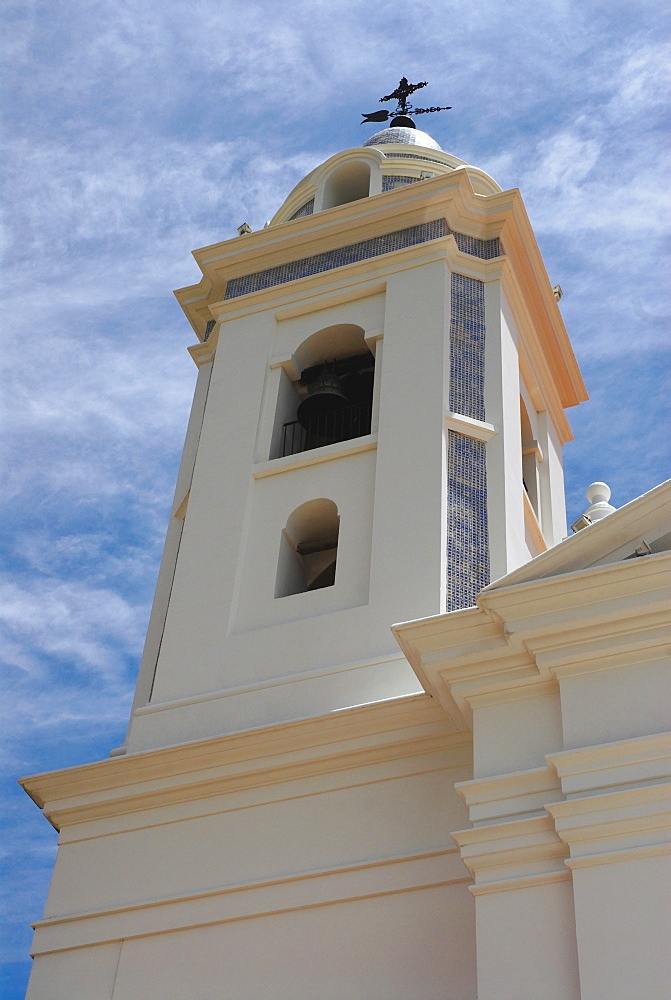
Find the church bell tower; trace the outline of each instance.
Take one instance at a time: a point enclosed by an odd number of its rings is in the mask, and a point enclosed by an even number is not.
[[[417,692],[416,680],[392,639],[390,623],[469,606],[481,589],[566,535],[561,450],[570,433],[563,411],[585,395],[563,324],[518,192],[502,192],[492,177],[449,154],[406,116],[401,116],[357,147],[335,155],[299,182],[266,228],[194,252],[203,279],[175,293],[200,342],[191,351],[199,376],[126,748],[133,751],[281,722]]]
[[[29,1000],[109,998],[333,998],[476,997],[474,908],[469,874],[449,833],[467,826],[469,815],[454,786],[473,777],[472,733],[424,690],[391,632],[392,625],[472,606],[481,589],[560,541],[566,533],[561,454],[571,433],[563,410],[585,398],[585,389],[518,190],[502,191],[488,174],[447,152],[415,125],[401,80],[398,115],[361,145],[334,155],[299,182],[265,228],[194,251],[202,280],[175,293],[198,340],[190,350],[199,374],[126,742],[105,761],[27,779],[23,784],[60,832],[59,851],[44,919],[37,924]],[[382,125],[387,111],[365,117]]]

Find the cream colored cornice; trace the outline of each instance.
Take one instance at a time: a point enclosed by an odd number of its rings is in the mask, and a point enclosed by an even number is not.
[[[470,890],[476,893],[486,891],[514,890],[556,879],[568,877],[564,862],[569,850],[557,835],[550,816],[544,816],[511,820],[454,832],[450,834],[460,847],[462,859],[475,878],[477,884]]]
[[[538,324],[525,297],[524,283],[519,280],[517,270],[508,256],[509,266],[502,270],[501,280],[503,292],[515,319],[520,335],[518,346],[520,370],[525,383],[529,388],[538,411],[547,410],[563,445],[573,439],[573,434],[563,408],[584,401],[588,398],[583,384],[580,395],[570,395],[565,379],[557,383],[552,375],[553,369],[551,358],[544,349],[542,335],[545,328]],[[569,345],[571,364],[577,369],[577,362]],[[564,328],[566,343],[570,343]]]
[[[552,768],[548,766],[520,771],[512,772],[492,777],[482,778],[456,783],[455,789],[465,803],[469,811],[469,820],[475,825],[497,821],[511,821],[515,819],[530,818],[539,814],[544,817],[544,806],[549,801],[554,802],[562,796],[560,781]]]
[[[112,758],[106,761],[24,778],[20,783],[58,830],[61,826],[130,813],[296,779],[421,754],[464,744],[464,734],[456,734],[446,721],[444,711],[425,695],[414,696],[336,712],[329,715],[152,751]]]
[[[516,190],[517,195],[506,214],[501,236],[507,256],[511,259],[524,302],[533,320],[533,326],[542,342],[544,355],[550,368],[554,374],[563,407],[574,405],[587,399],[588,395],[566,330],[531,226],[521,197]],[[508,192],[504,192],[487,200],[496,201]]]
[[[469,221],[479,230],[471,234],[488,238],[499,234],[500,226],[490,226],[484,204],[489,200],[476,197],[467,176],[462,170],[413,185],[364,199],[193,251],[193,255],[203,274],[203,280],[199,284],[176,290],[175,294],[188,315],[187,305],[203,301],[218,285],[222,291],[227,280],[383,235],[389,232],[441,218],[446,195],[453,194],[456,198],[453,214],[466,225]]]
[[[546,759],[560,779],[563,791],[567,797],[583,796],[596,791],[611,790],[617,785],[619,789],[671,779],[671,731],[646,736],[549,754]]]
[[[555,385],[559,402],[552,410],[574,405],[588,397],[519,192],[515,189],[487,196],[475,194],[465,166],[447,174],[281,224],[195,251],[194,256],[204,276],[200,283],[174,292],[200,340],[215,303],[221,303],[228,280],[444,217],[451,229],[482,239],[490,239],[500,235],[514,278],[505,277],[507,294],[530,346],[524,360],[528,367],[534,361],[546,394],[551,397]],[[289,283],[293,292],[311,278],[302,278]],[[474,267],[491,263],[468,257]],[[563,429],[564,436],[571,437],[567,424]],[[364,263],[374,265],[375,257]],[[341,277],[345,267],[336,269]],[[324,282],[324,272],[317,278]]]
[[[572,858],[642,847],[664,846],[671,851],[671,784],[667,783],[632,788],[575,798],[547,805],[546,810],[552,816],[557,833],[566,844],[570,845]]]
[[[486,589],[479,595],[478,605],[505,623],[508,634],[551,626],[549,619],[560,629],[574,629],[601,616],[611,617],[630,608],[631,614],[652,613],[663,607],[671,581],[671,553],[662,553],[647,557],[578,570],[571,573],[493,590]],[[645,602],[643,608],[636,602],[639,597]]]

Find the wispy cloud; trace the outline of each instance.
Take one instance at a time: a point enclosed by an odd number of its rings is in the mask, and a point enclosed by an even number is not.
[[[27,0],[5,8],[3,34],[13,104],[6,107],[5,201],[1,240],[5,253],[6,370],[3,403],[5,574],[0,579],[11,731],[8,772],[37,770],[104,755],[123,735],[196,370],[184,350],[193,338],[169,290],[199,280],[189,250],[233,236],[242,220],[260,229],[301,177],[332,153],[363,141],[358,112],[371,111],[402,75],[428,81],[427,104],[452,104],[454,109],[423,123],[447,149],[489,171],[505,187],[521,187],[551,278],[565,288],[562,308],[594,400],[571,416],[579,439],[567,449],[569,517],[579,515],[589,478],[609,479],[618,505],[664,477],[662,354],[671,308],[662,298],[659,280],[668,186],[661,175],[663,105],[671,61],[659,29],[659,6],[650,0],[634,5],[554,0],[503,4],[496,0],[420,0],[403,8],[386,0],[291,0],[227,5],[208,0],[90,0],[63,5]],[[46,868],[48,832],[26,836],[30,803],[10,797],[8,844],[26,843],[25,865]],[[40,891],[26,888],[23,954]]]

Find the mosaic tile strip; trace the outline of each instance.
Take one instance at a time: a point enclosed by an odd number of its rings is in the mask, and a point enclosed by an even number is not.
[[[459,250],[469,255],[484,259],[491,259],[502,255],[503,251],[501,243],[498,237],[486,240],[477,238],[461,233],[455,231],[451,231],[454,236]]]
[[[419,129],[397,126],[382,129],[363,142],[363,147],[376,146],[384,144],[416,145],[420,147],[442,151],[440,146],[431,136]]]
[[[383,174],[382,179],[382,191],[385,192],[400,186],[416,182],[420,180],[419,177],[403,175]]]
[[[204,336],[204,342],[207,342],[211,333],[214,328],[216,322],[213,318],[207,321],[206,328]]]
[[[450,390],[449,405],[453,412],[479,420],[485,421],[484,395],[485,343],[485,317],[484,282],[458,273],[452,273],[451,278],[450,357]]]
[[[448,228],[444,219],[438,219],[433,221],[399,230],[377,237],[240,277],[231,279],[227,284],[224,299],[229,299],[350,264],[424,242],[439,238],[448,234]]]
[[[314,197],[307,202],[300,208],[290,217],[289,221],[303,217],[308,216],[313,214],[314,210]]]
[[[450,166],[445,161],[432,157],[407,153],[383,153],[383,156],[391,158],[407,158],[415,160],[420,160],[435,163],[439,163],[444,166]]]
[[[449,430],[448,439],[447,496],[446,606],[447,611],[473,606],[477,595],[490,581],[487,510],[486,443]]]

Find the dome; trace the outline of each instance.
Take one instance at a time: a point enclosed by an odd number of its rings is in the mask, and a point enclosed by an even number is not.
[[[384,144],[393,144],[416,145],[423,147],[442,151],[438,143],[426,133],[416,128],[400,127],[383,129],[366,140],[362,145],[366,147]]]

